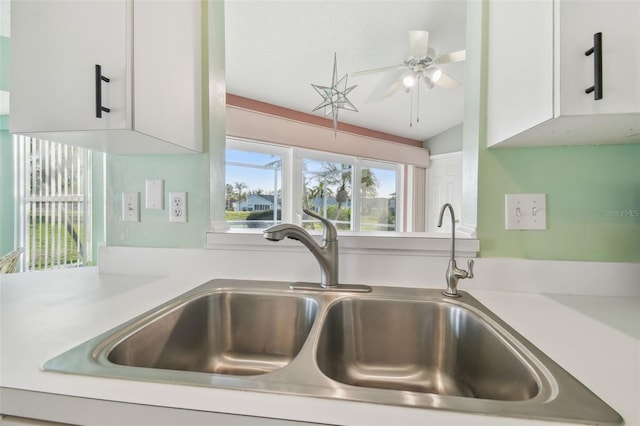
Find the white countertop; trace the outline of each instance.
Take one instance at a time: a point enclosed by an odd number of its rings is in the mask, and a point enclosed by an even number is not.
[[[230,413],[242,415],[323,423],[380,425],[395,424],[551,424],[543,422],[452,413],[436,410],[406,408],[326,399],[89,377],[40,371],[40,366],[49,359],[162,303],[215,277],[202,275],[177,278],[128,275],[100,274],[93,268],[0,275],[0,391],[0,412],[37,418],[43,416],[53,420],[99,425],[96,414],[74,400],[73,413],[64,408],[64,397],[83,397],[88,401],[100,400],[131,404],[178,408],[182,414]],[[572,296],[475,290],[468,285],[469,292],[619,412],[629,425],[640,425],[640,298],[626,297]],[[49,395],[58,407],[30,406],[16,402],[23,391],[34,392],[44,398]],[[145,424],[146,420],[123,418],[120,423]],[[156,424],[167,424],[167,417],[152,420]]]

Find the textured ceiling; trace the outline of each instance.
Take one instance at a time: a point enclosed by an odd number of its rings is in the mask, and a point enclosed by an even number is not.
[[[337,55],[338,77],[358,71],[403,63],[408,50],[408,32],[413,29],[430,31],[430,46],[439,54],[465,49],[466,0],[405,0],[385,1],[369,0],[349,1],[287,0],[225,0],[226,77],[227,92],[303,112],[310,113],[323,100],[310,84],[331,85],[334,51]],[[400,90],[390,97],[376,102],[367,99],[394,74],[392,72],[349,78],[348,85],[358,85],[348,96],[359,112],[340,110],[339,121],[409,138],[424,140],[461,123],[463,118],[464,86],[451,90],[436,86],[431,91],[422,86],[419,92],[419,123],[415,122],[418,100],[416,90],[411,95]],[[444,71],[460,82],[464,82],[464,62],[440,65]],[[323,117],[323,110],[313,113]]]

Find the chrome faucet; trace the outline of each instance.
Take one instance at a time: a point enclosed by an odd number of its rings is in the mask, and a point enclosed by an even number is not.
[[[438,227],[442,227],[443,216],[446,209],[450,210],[451,222],[451,242],[450,259],[446,273],[447,289],[442,293],[446,296],[453,297],[461,297],[457,290],[458,279],[473,278],[473,268],[474,262],[471,258],[468,262],[469,271],[467,271],[457,268],[455,257],[455,216],[453,208],[451,204],[445,203],[442,207],[439,214]]]
[[[280,241],[286,238],[294,239],[299,241],[307,247],[318,261],[321,271],[321,277],[320,284],[314,283],[297,282],[289,285],[290,289],[305,290],[328,290],[344,292],[355,292],[362,293],[371,292],[372,288],[368,285],[354,284],[339,284],[338,281],[339,270],[338,265],[338,242],[337,231],[334,225],[327,219],[307,209],[302,209],[306,214],[319,220],[323,224],[322,237],[322,245],[319,245],[306,230],[299,226],[285,223],[272,226],[263,231],[264,238],[271,241]]]
[[[263,231],[265,239],[272,241],[280,241],[286,238],[297,240],[306,246],[316,258],[321,268],[321,286],[324,288],[333,288],[338,287],[338,244],[337,231],[334,225],[327,219],[314,213],[306,209],[302,209],[306,214],[320,220],[323,225],[322,236],[322,245],[317,244],[310,234],[306,230],[299,226],[292,224],[285,223],[272,226]]]

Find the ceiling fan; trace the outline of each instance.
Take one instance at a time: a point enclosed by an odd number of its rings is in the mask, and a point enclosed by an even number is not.
[[[409,52],[405,61],[401,64],[351,73],[352,78],[377,73],[385,72],[389,74],[370,95],[369,101],[378,100],[389,97],[402,87],[408,93],[414,85],[419,85],[421,81],[428,89],[432,89],[435,85],[450,89],[458,88],[462,84],[442,71],[438,65],[446,63],[464,61],[466,52],[464,49],[437,56],[434,49],[429,46],[429,31],[409,31]]]

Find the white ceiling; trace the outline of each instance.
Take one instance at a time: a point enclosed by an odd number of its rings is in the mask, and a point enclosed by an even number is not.
[[[348,0],[225,0],[226,75],[227,92],[303,112],[310,113],[323,100],[310,84],[331,86],[334,51],[337,55],[338,77],[357,71],[399,64],[403,62],[408,51],[408,31],[413,30],[427,30],[430,34],[429,45],[439,54],[465,49],[466,0]],[[348,86],[358,85],[347,97],[359,111],[355,112],[340,109],[339,121],[413,139],[424,140],[461,123],[463,119],[464,87],[452,91],[438,86],[428,91],[423,85],[420,90],[420,123],[415,123],[417,97],[400,90],[389,98],[376,102],[366,100],[387,77],[389,73],[348,78]],[[464,62],[440,65],[445,72],[460,82],[464,82]],[[313,113],[323,117],[323,110]],[[413,109],[413,121],[409,118]]]

